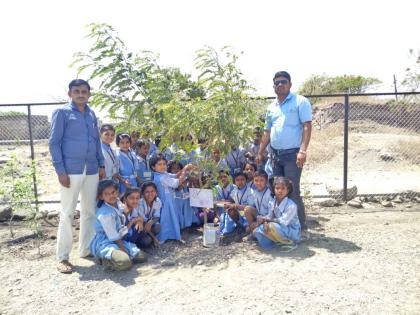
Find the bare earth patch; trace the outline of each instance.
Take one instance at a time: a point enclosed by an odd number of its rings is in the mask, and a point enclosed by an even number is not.
[[[203,248],[200,235],[196,231],[185,234],[186,244],[167,243],[161,249],[149,252],[149,261],[143,265],[137,265],[127,272],[106,272],[92,260],[76,258],[75,249],[71,260],[77,269],[70,275],[59,274],[55,269],[54,251],[56,230],[49,227],[41,244],[42,257],[38,257],[35,242],[30,238],[20,242],[10,242],[7,225],[0,226],[0,283],[0,314],[70,314],[91,312],[95,313],[148,314],[195,314],[200,313],[271,314],[275,313],[320,314],[418,314],[420,309],[420,207],[417,203],[413,208],[405,209],[404,205],[390,210],[382,208],[355,210],[347,207],[333,208],[310,214],[310,240],[300,243],[298,248],[288,253],[277,249],[271,252],[263,252],[253,243],[236,243],[214,249]],[[16,227],[17,237],[31,234],[26,228]]]

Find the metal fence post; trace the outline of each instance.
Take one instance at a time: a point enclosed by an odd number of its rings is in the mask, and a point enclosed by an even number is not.
[[[37,187],[36,170],[35,157],[34,150],[33,135],[32,131],[31,114],[31,106],[27,105],[28,118],[29,136],[30,140],[31,156],[33,176],[33,185],[34,189],[35,205],[36,211],[39,212],[39,204]]]
[[[348,131],[349,109],[349,96],[347,93],[344,97],[344,148],[343,169],[343,198],[346,203],[347,201],[347,188],[348,184],[347,180],[348,176]]]

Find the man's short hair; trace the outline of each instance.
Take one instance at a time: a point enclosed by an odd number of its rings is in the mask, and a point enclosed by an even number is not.
[[[87,86],[87,87],[90,92],[90,86],[88,82],[82,79],[76,79],[72,80],[69,84],[69,91],[71,91],[72,87],[76,87],[84,85]]]
[[[283,77],[287,78],[290,83],[291,81],[291,77],[289,73],[285,71],[279,71],[277,72],[276,72],[274,76],[273,81],[274,82],[276,78]]]

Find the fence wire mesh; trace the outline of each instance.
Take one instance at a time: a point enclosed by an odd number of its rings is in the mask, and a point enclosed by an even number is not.
[[[394,198],[397,193],[407,197],[419,196],[420,188],[419,176],[420,172],[420,93],[399,95],[349,96],[348,139],[347,200],[357,195],[361,196],[378,195]],[[48,148],[48,141],[51,125],[51,116],[54,110],[64,103],[30,104],[24,106],[0,105],[0,171],[4,170],[14,154],[23,169],[31,164],[32,153],[35,160],[37,196],[39,202],[59,202],[59,189]],[[302,195],[309,197],[343,197],[344,175],[346,171],[344,163],[345,149],[344,143],[345,129],[345,95],[309,97],[313,107],[313,118],[312,137],[308,152],[308,160],[302,175]],[[271,100],[263,100],[258,103],[262,111]],[[2,172],[1,187],[9,180]]]

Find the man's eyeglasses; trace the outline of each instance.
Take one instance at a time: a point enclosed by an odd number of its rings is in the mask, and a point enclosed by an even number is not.
[[[281,85],[285,85],[289,83],[289,81],[284,79],[283,80],[279,80],[274,82],[274,85],[277,86],[281,84]]]

